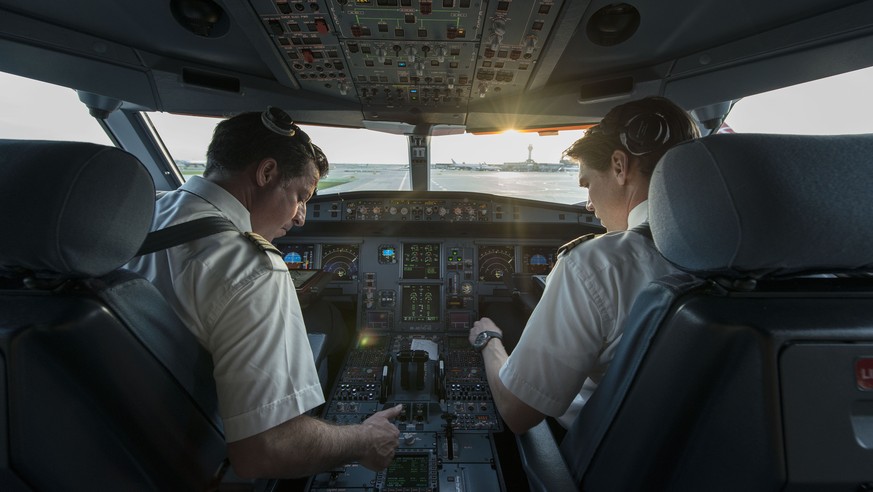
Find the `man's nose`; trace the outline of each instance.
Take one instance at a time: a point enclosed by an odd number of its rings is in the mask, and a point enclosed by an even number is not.
[[[593,204],[589,199],[586,203],[585,207],[588,211],[592,212],[595,210]]]
[[[296,214],[293,219],[294,226],[299,227],[303,226],[305,222],[306,210],[305,205],[299,206]]]

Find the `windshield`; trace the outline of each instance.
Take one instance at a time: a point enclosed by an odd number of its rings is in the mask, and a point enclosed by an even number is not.
[[[533,133],[512,132],[484,135],[461,134],[430,137],[430,189],[437,191],[456,191],[488,193],[569,204],[587,200],[586,192],[578,186],[576,164],[562,160],[562,152],[584,133],[580,129],[543,136]],[[319,193],[334,193],[375,190],[411,190],[407,137],[369,130],[300,125],[316,144],[322,148],[330,161],[330,172],[318,185]],[[185,177],[202,174],[205,159],[205,151],[218,119],[159,113],[147,114]]]
[[[452,135],[431,137],[430,189],[438,191],[469,191],[570,204],[587,200],[586,191],[578,187],[575,165],[561,160],[562,152],[584,132],[577,130],[544,136],[533,133],[509,133],[489,135]],[[867,88],[873,83],[873,67],[745,98],[737,103],[724,123],[730,132],[822,134],[873,133],[873,96]],[[326,153],[331,163],[330,174],[318,184],[321,193],[367,190],[411,190],[407,137],[360,129],[335,128],[303,125],[304,129]],[[107,145],[113,145],[97,121],[92,118],[73,90],[0,72],[0,138],[90,141]],[[149,116],[184,177],[202,174],[205,162],[205,152],[218,119],[151,112]]]

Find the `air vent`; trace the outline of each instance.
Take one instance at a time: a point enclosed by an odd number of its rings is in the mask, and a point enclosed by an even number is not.
[[[241,85],[239,79],[232,77],[204,71],[190,68],[183,68],[182,73],[182,79],[185,84],[207,88],[227,92],[236,93],[240,93],[241,89]]]
[[[213,0],[171,0],[170,5],[171,11],[175,19],[182,27],[196,35],[208,38],[214,38],[224,36],[229,30],[229,19],[223,9]]]
[[[587,34],[590,41],[598,46],[614,46],[627,40],[636,32],[640,23],[640,15],[638,10],[633,6],[625,3],[608,5],[598,10],[589,20],[587,26]]]
[[[580,91],[579,102],[589,102],[599,100],[609,99],[627,95],[633,90],[633,77],[624,77],[622,78],[605,80],[582,85]]]

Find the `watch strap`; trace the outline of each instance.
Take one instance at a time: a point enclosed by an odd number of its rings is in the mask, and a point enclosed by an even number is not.
[[[486,330],[477,335],[477,339],[481,337],[483,334],[487,336],[485,338],[480,345],[475,348],[480,352],[487,346],[491,339],[497,338],[502,340],[502,336],[499,332],[488,330]]]

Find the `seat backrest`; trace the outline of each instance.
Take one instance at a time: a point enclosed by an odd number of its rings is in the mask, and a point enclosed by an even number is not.
[[[150,283],[129,272],[116,270],[134,255],[149,231],[154,211],[154,188],[150,176],[135,157],[115,148],[83,143],[0,140],[0,229],[0,333],[0,425],[0,475],[0,484],[28,490],[203,490],[215,486],[225,461],[225,443],[217,408],[211,358]]]
[[[816,137],[764,135],[716,135],[678,146],[666,154],[653,175],[648,206],[654,244],[667,259],[687,272],[655,281],[635,302],[619,349],[608,372],[561,444],[561,451],[582,490],[860,490],[873,485],[873,279],[868,275],[873,267],[873,135]]]

